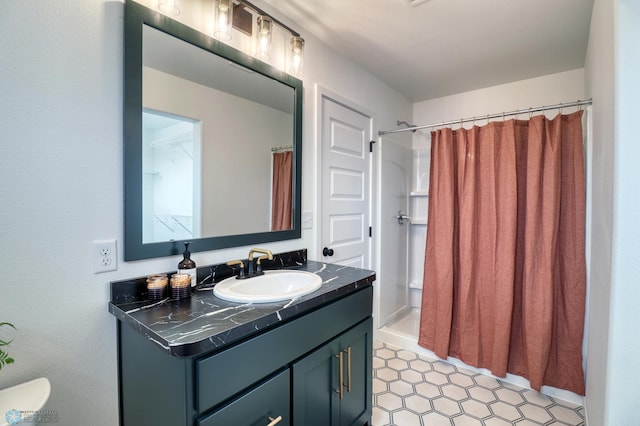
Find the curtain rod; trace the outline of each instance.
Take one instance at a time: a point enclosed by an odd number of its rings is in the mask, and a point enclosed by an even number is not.
[[[580,100],[568,103],[561,103],[549,106],[544,106],[494,114],[490,114],[483,116],[479,116],[470,118],[455,120],[425,125],[418,125],[400,129],[380,131],[378,133],[379,137],[383,135],[408,131],[415,131],[421,129],[431,128],[435,127],[446,126],[479,120],[487,120],[522,114],[538,112],[555,109],[559,109],[587,105],[592,105],[592,99]]]
[[[287,146],[283,146],[273,147],[271,149],[272,152],[281,152],[286,151],[293,150],[293,146],[291,145]]]

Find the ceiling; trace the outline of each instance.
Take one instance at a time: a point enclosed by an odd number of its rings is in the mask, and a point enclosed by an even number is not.
[[[296,24],[303,37],[307,31],[374,74],[409,100],[415,102],[510,82],[584,67],[593,0],[341,0],[264,0]]]

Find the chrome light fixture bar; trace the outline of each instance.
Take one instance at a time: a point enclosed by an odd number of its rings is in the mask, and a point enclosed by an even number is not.
[[[258,15],[263,16],[270,18],[272,22],[284,29],[290,33],[292,37],[295,36],[300,37],[300,34],[289,27],[280,21],[274,18],[265,12],[261,9],[255,6],[251,3],[245,0],[237,0],[236,3],[243,5],[251,10]]]
[[[250,10],[257,15],[256,51],[255,55],[258,59],[265,60],[269,60],[271,56],[271,40],[273,32],[273,25],[275,24],[290,33],[290,37],[291,48],[287,58],[289,73],[300,76],[302,72],[304,45],[304,40],[299,33],[295,31],[285,24],[268,14],[258,7],[245,0],[238,0],[235,2]],[[222,1],[234,2],[233,0],[215,0],[216,5]],[[230,10],[233,9],[231,3]]]
[[[290,47],[285,59],[285,65],[289,73],[301,77],[303,66],[304,40],[299,33],[246,0],[212,0],[214,11],[213,36],[222,41],[228,41],[232,39],[232,28],[234,28],[234,5],[242,10],[247,9],[251,12],[246,15],[257,15],[257,27],[255,43],[255,57],[268,62],[271,58],[272,37],[274,24],[282,28],[290,34]],[[157,8],[166,15],[180,15],[180,0],[157,0]],[[251,21],[247,22],[248,17],[239,13],[238,17],[240,21],[235,28],[251,37]]]

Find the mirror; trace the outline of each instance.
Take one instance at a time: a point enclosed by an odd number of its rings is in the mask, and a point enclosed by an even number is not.
[[[300,238],[300,211],[302,82],[293,77],[189,27],[129,0],[125,8],[124,149],[125,215],[124,258],[130,260],[172,255],[182,253],[184,241],[190,241],[192,252],[289,239]]]

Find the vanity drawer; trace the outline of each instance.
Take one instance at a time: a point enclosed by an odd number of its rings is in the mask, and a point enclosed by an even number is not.
[[[211,414],[197,420],[197,426],[244,425],[251,426],[265,426],[281,418],[277,423],[278,426],[287,426],[291,424],[290,417],[290,370],[286,369],[263,383],[253,388],[228,404]]]
[[[213,355],[196,361],[195,366],[195,407],[198,412],[203,412],[223,402],[231,396],[237,394],[339,334],[344,330],[358,323],[371,315],[373,288],[368,286],[347,297],[343,298],[317,310]]]

